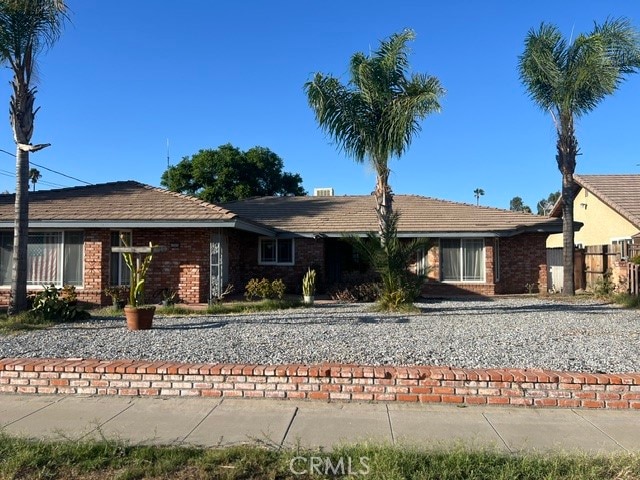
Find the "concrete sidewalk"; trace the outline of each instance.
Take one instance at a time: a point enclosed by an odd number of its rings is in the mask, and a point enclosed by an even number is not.
[[[472,447],[497,449],[505,452],[558,450],[607,453],[640,451],[640,412],[601,410],[535,409],[500,407],[461,407],[443,405],[327,403],[303,401],[182,398],[169,398],[0,395],[0,429],[11,435],[52,439],[109,438],[139,444],[222,446],[244,443],[262,443],[270,446],[328,448],[340,443],[370,440],[380,443],[444,446],[463,443]]]

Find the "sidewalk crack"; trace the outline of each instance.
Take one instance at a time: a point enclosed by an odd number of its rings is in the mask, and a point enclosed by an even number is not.
[[[483,411],[482,415],[493,430],[500,439],[509,452],[509,453],[513,454],[514,452],[509,446],[503,437],[493,424],[492,424],[490,420],[484,412]]]
[[[286,429],[281,441],[279,445],[279,448],[283,448],[284,444],[285,441],[289,433],[295,419],[300,408],[296,406],[292,416]]]
[[[184,436],[185,437],[176,444],[180,445],[184,444],[189,436],[208,418],[213,412],[216,409],[224,402],[224,399],[222,399],[210,409],[210,410],[205,416],[204,414],[203,418]]]
[[[390,414],[389,406],[390,405],[386,404],[386,409],[388,422],[390,430],[392,445],[396,445],[396,441],[394,433],[393,426]]]
[[[580,418],[588,423],[612,441],[626,452],[630,453],[630,450],[625,447],[621,444],[614,438],[608,434],[590,420],[582,415],[577,411],[573,409],[571,409],[572,412]]]

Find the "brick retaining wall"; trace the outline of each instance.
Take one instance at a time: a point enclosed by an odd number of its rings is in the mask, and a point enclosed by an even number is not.
[[[462,369],[442,367],[380,367],[330,364],[316,365],[285,365],[279,366],[228,364],[189,364],[136,361],[107,361],[83,359],[34,359],[0,358],[0,393],[39,394],[52,394],[241,397],[252,398],[311,399],[329,401],[388,401],[459,404],[464,405],[510,405],[544,407],[640,409],[640,373],[620,374],[594,374],[518,369]]]

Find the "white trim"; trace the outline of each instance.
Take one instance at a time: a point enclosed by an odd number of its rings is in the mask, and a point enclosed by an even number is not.
[[[463,279],[464,273],[461,268],[461,278],[458,280],[443,280],[443,262],[441,242],[439,238],[438,249],[440,271],[439,275],[441,283],[454,284],[486,284],[486,242],[485,238],[476,238],[460,238],[460,245],[459,249],[461,266],[465,265],[462,257],[463,247],[462,240],[481,240],[483,244],[482,251],[482,275],[484,277],[480,280],[467,280]]]
[[[109,282],[111,285],[111,278],[113,263],[112,261],[114,252],[110,250],[115,246],[111,244],[111,236],[114,232],[118,232],[118,238],[120,238],[120,235],[124,233],[129,233],[128,241],[130,245],[133,245],[133,235],[131,229],[110,229],[110,236],[109,240],[110,244],[109,267],[109,271],[108,274],[109,278]],[[122,273],[127,267],[122,254],[118,254],[118,281],[117,286],[130,286],[130,281],[124,284]],[[120,245],[120,242],[117,243]]]
[[[125,220],[81,220],[77,221],[73,220],[33,220],[29,221],[29,229],[80,229],[97,228],[120,229],[147,228],[236,228],[266,236],[276,236],[272,229],[238,219],[239,220],[211,221],[173,221]],[[14,227],[13,221],[9,222],[0,222],[0,229],[4,228],[11,229]]]

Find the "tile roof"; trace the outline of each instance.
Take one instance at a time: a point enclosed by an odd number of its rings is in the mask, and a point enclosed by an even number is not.
[[[95,185],[29,192],[29,221],[152,221],[222,221],[234,219],[236,215],[228,210],[193,197],[146,185],[133,181],[122,181]],[[0,195],[0,222],[13,222],[15,196],[11,194]]]
[[[371,196],[342,196],[320,197],[305,196],[307,197],[262,197],[232,202],[222,205],[240,216],[279,230],[305,234],[324,234],[361,233],[378,230],[375,209],[375,198]],[[452,202],[414,195],[395,195],[393,206],[400,214],[398,233],[454,233],[493,232],[515,233],[522,230],[541,229],[555,233],[562,231],[561,222],[557,219],[499,209]]]
[[[636,174],[621,174],[617,175],[573,175],[577,184],[595,195],[611,208],[637,227],[640,228],[640,175]]]

